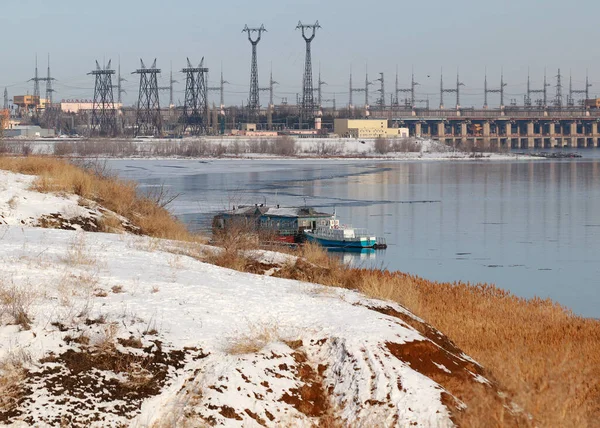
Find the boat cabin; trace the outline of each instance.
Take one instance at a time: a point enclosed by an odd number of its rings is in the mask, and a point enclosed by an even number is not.
[[[311,230],[333,219],[333,215],[328,213],[318,212],[312,207],[280,207],[279,205],[272,207],[257,204],[252,206],[241,205],[217,215],[213,220],[213,229],[218,230],[225,230],[233,225],[240,225],[255,231],[273,232],[287,242],[296,242],[302,235],[304,230]]]

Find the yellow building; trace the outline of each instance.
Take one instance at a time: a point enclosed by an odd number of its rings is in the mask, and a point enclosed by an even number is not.
[[[361,138],[370,139],[368,138],[389,137],[408,137],[408,128],[388,128],[388,120],[372,119],[334,119],[334,133],[342,137]]]
[[[13,103],[18,106],[22,109],[30,109],[39,108],[40,104],[40,97],[36,96],[28,95],[18,95],[13,97]]]

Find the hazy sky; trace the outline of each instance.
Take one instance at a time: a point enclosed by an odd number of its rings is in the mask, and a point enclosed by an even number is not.
[[[301,89],[304,58],[304,42],[295,27],[299,20],[309,24],[318,19],[322,27],[313,43],[314,81],[320,64],[326,99],[336,95],[338,107],[348,103],[348,72],[353,68],[355,86],[363,85],[367,63],[370,80],[376,80],[380,71],[385,73],[387,100],[394,87],[395,74],[398,67],[401,87],[408,87],[413,65],[418,86],[418,98],[429,96],[433,106],[439,103],[440,67],[444,68],[445,86],[455,85],[457,66],[465,86],[461,95],[462,106],[480,105],[482,101],[484,70],[487,66],[489,87],[499,87],[501,66],[507,83],[505,104],[513,97],[522,103],[529,67],[533,86],[541,89],[544,67],[547,67],[553,96],[557,69],[561,67],[566,92],[571,69],[575,89],[582,89],[589,68],[592,95],[600,94],[600,27],[597,22],[600,11],[600,2],[591,0],[503,0],[364,1],[346,0],[263,1],[121,0],[88,1],[76,0],[14,0],[3,5],[0,23],[4,36],[0,85],[8,87],[9,96],[32,92],[33,84],[25,82],[34,75],[34,54],[38,53],[40,74],[46,75],[46,56],[50,52],[53,77],[57,78],[55,99],[92,98],[94,79],[85,74],[93,69],[95,60],[112,59],[115,69],[120,55],[123,76],[127,78],[125,101],[129,104],[137,99],[137,75],[130,75],[142,57],[148,66],[155,57],[162,71],[161,85],[166,85],[171,61],[176,79],[175,98],[183,102],[184,79],[179,70],[184,66],[186,57],[196,64],[203,56],[210,71],[210,84],[216,86],[222,64],[225,77],[231,84],[226,86],[226,104],[237,103],[248,98],[251,47],[242,31],[245,24],[256,27],[263,23],[268,31],[258,46],[259,78],[261,86],[267,86],[271,62],[275,80],[281,83],[276,88],[276,103],[286,96],[291,104]],[[454,95],[446,94],[446,106],[454,105]],[[354,105],[363,104],[363,95],[355,94]],[[268,93],[261,92],[261,105],[267,105]],[[498,95],[490,95],[490,105],[498,105]],[[163,92],[161,102],[168,103],[168,92]],[[372,85],[371,104],[378,97]],[[217,92],[210,94],[211,101],[218,102]]]

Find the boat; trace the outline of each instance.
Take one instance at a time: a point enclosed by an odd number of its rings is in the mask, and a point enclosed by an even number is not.
[[[335,214],[330,219],[323,219],[317,222],[317,227],[314,229],[304,230],[304,236],[308,242],[315,242],[326,248],[337,249],[346,249],[351,250],[371,248],[374,249],[382,249],[387,248],[385,241],[368,232],[366,229],[360,229],[345,225],[341,225]]]
[[[325,221],[333,216],[329,213],[318,212],[312,207],[294,207],[268,206],[264,204],[234,206],[232,210],[225,211],[218,214],[213,218],[213,233],[217,234],[229,230],[236,229],[256,233],[264,240],[292,244],[302,243],[304,239],[303,231],[307,229],[314,229],[320,221]]]
[[[350,226],[342,225],[336,217],[336,213],[331,214],[317,211],[312,207],[270,207],[264,204],[257,204],[253,205],[241,205],[220,213],[213,218],[213,231],[215,235],[232,230],[239,232],[257,233],[261,241],[297,245],[306,241],[315,242],[326,248],[342,250],[359,249],[382,249],[387,247],[384,239],[375,237],[365,229],[357,229]]]

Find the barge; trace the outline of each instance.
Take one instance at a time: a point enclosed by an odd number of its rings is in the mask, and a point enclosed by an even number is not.
[[[327,248],[355,250],[360,249],[382,249],[387,247],[384,239],[375,236],[363,229],[357,229],[350,226],[341,225],[335,214],[326,213],[317,211],[312,207],[270,207],[263,204],[233,206],[233,209],[217,214],[213,220],[213,232],[216,234],[235,229],[244,232],[258,233],[260,241],[287,243],[285,244],[300,244],[307,241],[317,243]]]

